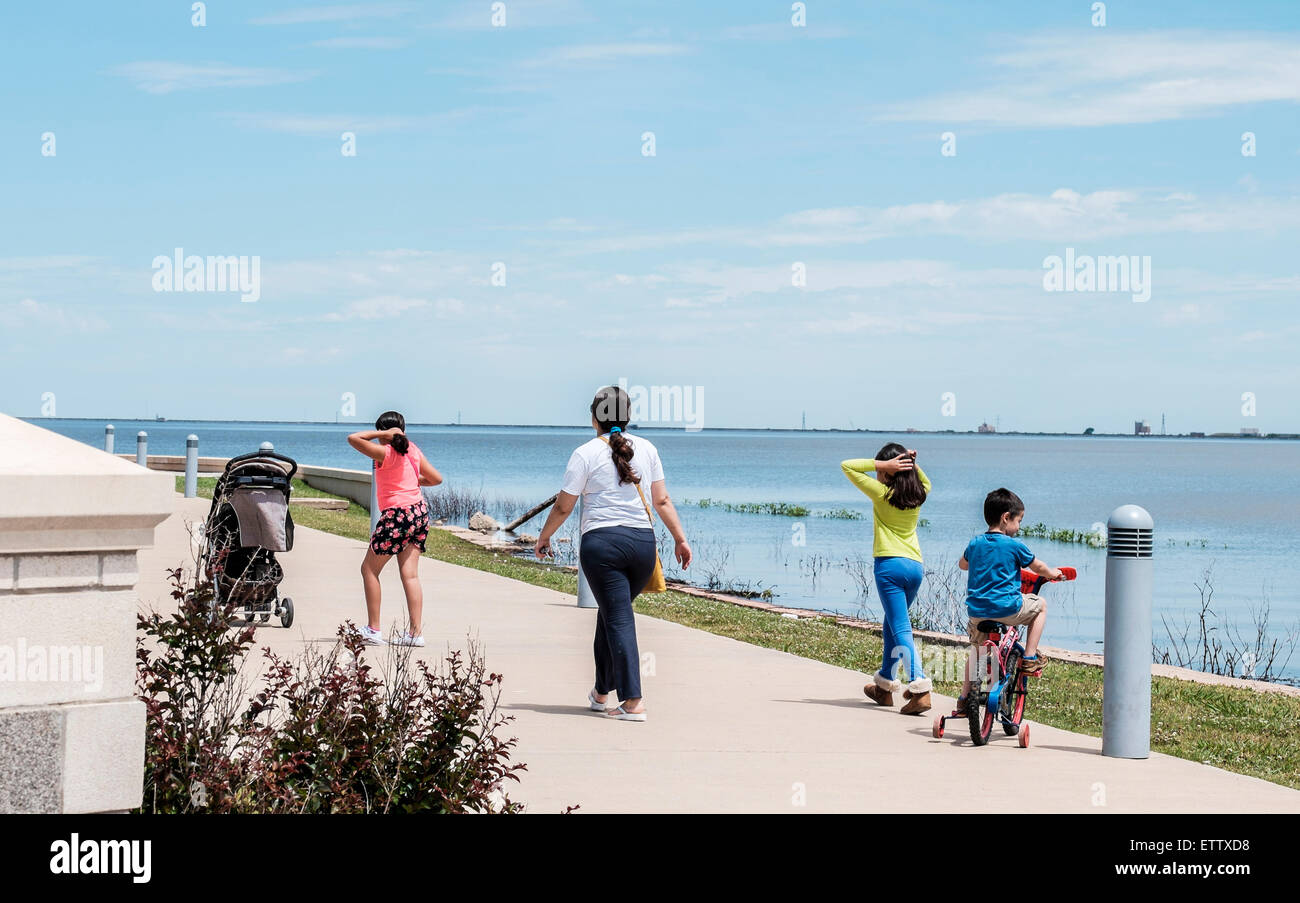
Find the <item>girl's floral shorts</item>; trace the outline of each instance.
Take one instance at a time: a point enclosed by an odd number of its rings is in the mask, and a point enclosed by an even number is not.
[[[395,555],[409,545],[416,544],[423,554],[429,529],[429,511],[426,503],[422,501],[412,506],[388,508],[383,510],[370,541],[370,549],[378,555]]]

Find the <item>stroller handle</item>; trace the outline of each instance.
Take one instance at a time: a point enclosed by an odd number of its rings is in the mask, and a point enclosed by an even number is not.
[[[256,459],[273,459],[288,464],[290,468],[286,476],[289,480],[295,475],[298,468],[296,461],[288,457],[272,451],[258,451],[237,456],[228,460],[224,469],[228,472],[231,467],[243,462]]]

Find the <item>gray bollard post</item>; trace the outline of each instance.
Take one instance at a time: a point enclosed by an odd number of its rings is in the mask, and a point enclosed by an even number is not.
[[[577,606],[581,608],[598,609],[598,604],[590,587],[581,566],[580,557],[581,529],[579,529],[578,537],[575,541],[574,550],[578,566],[578,583]],[[580,496],[578,505],[579,525],[581,524],[583,504]]]
[[[1135,505],[1124,505],[1114,510],[1108,520],[1108,529],[1105,601],[1102,752],[1104,756],[1136,759],[1149,757],[1152,649],[1153,521],[1147,510]]]
[[[377,526],[380,516],[377,492],[377,481],[375,473],[375,469],[372,465],[371,480],[370,503],[369,509],[370,517],[370,529],[372,537]]]
[[[147,468],[147,432],[143,431],[139,431],[137,435],[136,464]]]
[[[198,437],[191,433],[186,440],[186,455],[184,489],[184,498],[195,498],[197,494],[198,456]]]
[[[113,454],[115,441],[115,428],[113,424],[106,424],[105,431],[104,448],[107,453]]]

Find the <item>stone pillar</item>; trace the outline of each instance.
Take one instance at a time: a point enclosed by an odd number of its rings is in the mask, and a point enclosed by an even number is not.
[[[0,812],[64,813],[118,811],[138,807],[142,792],[145,708],[134,696],[137,549],[153,544],[154,528],[173,510],[174,476],[140,468],[91,447],[0,413]]]

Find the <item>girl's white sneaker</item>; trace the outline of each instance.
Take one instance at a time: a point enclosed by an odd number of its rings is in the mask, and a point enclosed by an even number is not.
[[[390,642],[394,645],[407,646],[422,647],[426,644],[422,635],[412,636],[408,632],[404,631],[403,633],[393,638]]]
[[[371,628],[367,625],[363,625],[358,631],[364,643],[368,645],[383,645],[385,642],[380,631]]]

